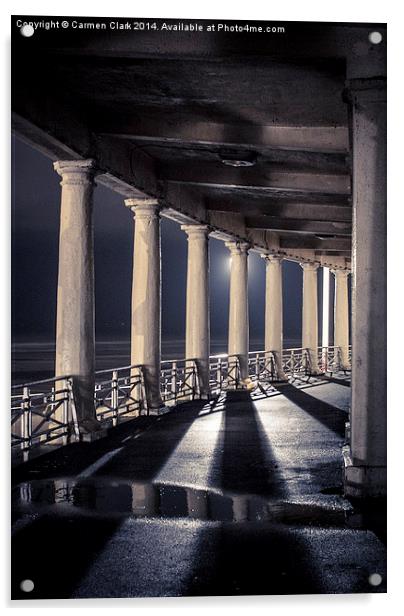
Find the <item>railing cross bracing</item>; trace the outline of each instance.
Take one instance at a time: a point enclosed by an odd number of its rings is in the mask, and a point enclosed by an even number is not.
[[[20,452],[24,461],[33,447],[50,443],[62,445],[80,439],[80,434],[75,401],[74,376],[63,376],[13,386],[11,397],[11,443],[13,452]],[[248,379],[242,379],[239,356],[235,355],[220,354],[209,357],[209,395],[218,395],[222,391],[254,386],[258,383],[271,383],[286,378],[310,377],[311,371],[311,355],[308,348],[290,348],[283,350],[282,361],[276,351],[253,351],[248,354]],[[94,395],[95,414],[99,422],[116,427],[122,420],[149,414],[147,387],[144,367],[140,365],[128,365],[120,368],[97,371]],[[161,398],[164,405],[171,406],[186,400],[194,400],[202,397],[197,359],[175,359],[161,361]],[[347,368],[341,366],[341,348],[334,346],[317,348],[318,367],[322,373],[335,372],[341,369],[346,372]],[[351,346],[347,354],[351,362]],[[279,375],[279,365],[283,372]]]

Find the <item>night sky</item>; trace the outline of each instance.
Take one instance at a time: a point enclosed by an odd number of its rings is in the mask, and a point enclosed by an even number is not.
[[[54,341],[55,331],[60,193],[59,176],[54,172],[51,160],[16,138],[13,141],[13,209],[12,254],[13,310],[12,333],[14,341],[22,342],[39,340]],[[133,221],[131,213],[124,205],[122,196],[98,185],[94,192],[95,240],[96,340],[130,340],[130,302],[132,269]],[[177,223],[162,218],[162,340],[184,339],[185,323],[186,266],[187,246],[186,236]],[[221,241],[210,239],[211,335],[213,340],[226,340],[227,334],[229,279],[229,252]],[[302,270],[298,264],[284,261],[284,340],[301,337],[301,316]],[[265,262],[255,253],[251,252],[249,258],[249,284],[250,340],[264,343],[264,328]]]

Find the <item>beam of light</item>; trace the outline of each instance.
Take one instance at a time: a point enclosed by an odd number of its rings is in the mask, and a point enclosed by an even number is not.
[[[328,347],[329,343],[329,294],[330,296],[329,290],[330,272],[328,267],[323,267],[323,286],[322,309],[322,347]]]

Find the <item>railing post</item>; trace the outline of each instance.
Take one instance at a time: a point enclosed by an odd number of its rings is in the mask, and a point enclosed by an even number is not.
[[[196,396],[197,391],[197,378],[196,365],[194,360],[192,363],[192,400],[194,400]]]
[[[305,370],[305,374],[306,376],[310,376],[312,372],[312,358],[313,356],[311,350],[312,349],[304,348],[302,354],[303,365]]]
[[[22,409],[23,413],[22,420],[22,436],[23,440],[22,442],[23,458],[25,462],[28,458],[28,451],[31,446],[32,425],[31,402],[30,395],[30,391],[28,387],[24,387],[23,390]]]
[[[260,360],[259,353],[256,353],[255,364],[255,369],[257,380],[259,379],[260,371]]]
[[[118,382],[118,371],[114,370],[112,374],[111,391],[111,406],[113,410],[112,423],[114,427],[118,424],[119,416],[118,410],[119,402],[118,397],[119,399]],[[140,407],[140,401],[139,404]]]
[[[272,351],[274,352],[270,352],[269,358],[270,368],[270,374],[271,380],[276,380],[274,379],[281,377],[278,373],[278,367],[282,365],[282,371],[283,373],[282,359],[277,357],[277,351]]]
[[[73,384],[73,379],[69,378],[66,382],[66,387],[68,391],[68,395],[70,411],[71,416],[76,439],[80,441],[80,432],[79,427],[76,407],[74,395]]]
[[[321,349],[321,360],[322,364],[321,367],[324,372],[327,372],[329,361],[329,347],[324,347],[324,345]]]
[[[294,377],[294,371],[295,361],[294,354],[294,350],[291,350],[291,357],[290,362],[291,372],[291,376]]]
[[[149,407],[147,395],[146,391],[146,387],[143,369],[142,367],[137,367],[137,372],[140,383],[139,384],[139,390],[140,394],[139,403],[139,415],[141,415],[142,408],[144,408],[148,417],[149,415]]]
[[[65,390],[63,394],[62,413],[62,420],[65,427],[65,433],[62,438],[63,445],[66,445],[68,443],[69,431],[69,394],[67,381],[64,388]],[[52,398],[55,403],[55,391],[53,387],[52,392]]]
[[[55,413],[55,408],[57,401],[57,394],[54,385],[51,389],[50,400],[50,405],[52,409],[52,415],[54,411]],[[62,412],[61,419],[64,424],[66,424],[65,419],[65,412],[64,405],[62,402]],[[39,438],[40,442],[42,441],[46,441],[47,437],[48,436],[44,435]],[[62,438],[62,442],[65,446],[66,443],[65,434]],[[44,399],[45,400],[46,398],[46,393]]]
[[[175,402],[177,398],[177,362],[173,362],[171,372],[172,372],[171,379],[171,390],[173,394]]]
[[[218,392],[222,391],[221,390],[222,385],[221,381],[222,375],[222,361],[220,357],[219,356],[218,361],[216,373],[216,379],[218,388]]]

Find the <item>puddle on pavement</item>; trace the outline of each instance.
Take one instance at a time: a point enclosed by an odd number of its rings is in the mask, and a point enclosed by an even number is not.
[[[346,525],[352,510],[347,502],[342,499],[331,499],[324,502],[304,502],[304,503],[270,500],[254,495],[225,494],[212,490],[203,490],[169,484],[137,483],[116,482],[99,479],[69,479],[35,480],[18,485],[13,491],[13,504],[15,509],[57,507],[60,511],[66,508],[103,515],[111,515],[160,518],[186,518],[210,521],[235,522],[261,522],[266,521],[278,523],[325,527],[340,527]]]

